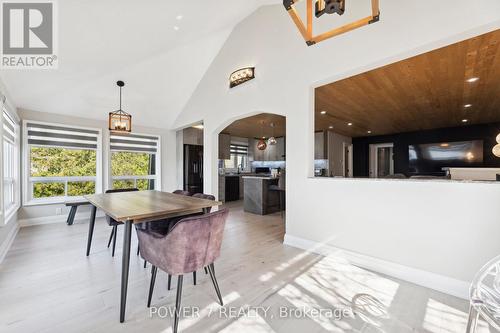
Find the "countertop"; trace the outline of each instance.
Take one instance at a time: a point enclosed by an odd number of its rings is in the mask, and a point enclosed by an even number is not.
[[[279,177],[263,176],[243,176],[244,179],[255,179],[270,180],[279,179]]]
[[[221,177],[259,177],[269,177],[272,175],[270,174],[266,174],[248,173],[239,173],[241,174],[233,173],[227,173],[229,174],[219,175]]]

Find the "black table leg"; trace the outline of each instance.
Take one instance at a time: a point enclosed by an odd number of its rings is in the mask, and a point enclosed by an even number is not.
[[[124,238],[123,242],[122,265],[121,288],[120,316],[120,323],[123,323],[125,319],[126,302],[128,282],[129,269],[130,255],[131,241],[132,225],[132,221],[126,221],[125,224]]]
[[[70,211],[68,215],[67,223],[68,225],[72,225],[73,224],[77,209],[77,206],[71,206]]]
[[[97,207],[92,205],[91,212],[91,214],[89,224],[88,236],[87,247],[86,256],[89,256],[92,240],[93,233],[94,229],[95,220],[96,212]]]

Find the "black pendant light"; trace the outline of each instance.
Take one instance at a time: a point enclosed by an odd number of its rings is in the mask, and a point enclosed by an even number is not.
[[[109,130],[113,132],[121,132],[130,133],[132,128],[131,125],[132,125],[131,120],[132,116],[124,111],[122,109],[122,87],[126,84],[122,81],[117,81],[117,85],[119,88],[119,99],[120,105],[119,110],[114,111],[109,113]]]

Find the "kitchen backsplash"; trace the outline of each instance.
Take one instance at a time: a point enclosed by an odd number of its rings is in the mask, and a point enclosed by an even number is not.
[[[267,167],[272,169],[275,168],[279,168],[284,169],[286,166],[286,162],[284,161],[253,161],[252,160],[251,165],[252,170],[258,167]]]

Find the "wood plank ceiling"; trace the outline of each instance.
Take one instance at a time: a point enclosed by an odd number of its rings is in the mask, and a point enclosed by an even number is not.
[[[234,122],[223,130],[220,132],[234,136],[249,138],[259,138],[263,136],[268,138],[274,134],[275,137],[281,137],[286,135],[286,118],[275,114],[262,113],[257,115],[241,119]],[[274,132],[271,126],[271,122],[274,124]]]
[[[330,129],[344,135],[355,137],[371,135],[380,135],[482,123],[500,122],[500,29],[492,32],[358,75],[319,87],[315,91],[315,131]],[[466,82],[473,77],[480,78],[474,82]]]

